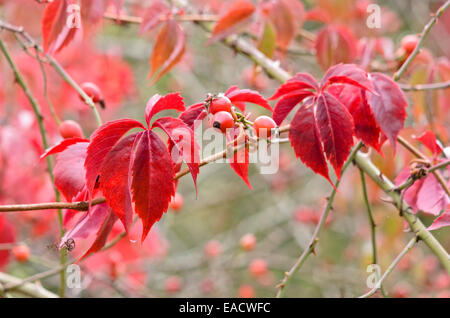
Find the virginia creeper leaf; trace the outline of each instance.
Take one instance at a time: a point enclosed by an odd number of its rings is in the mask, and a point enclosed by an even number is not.
[[[139,122],[132,119],[122,119],[105,123],[94,131],[91,137],[91,142],[88,147],[86,161],[85,159],[86,177],[86,184],[89,192],[92,197],[97,178],[100,174],[101,165],[108,153],[125,133],[134,128],[146,128]]]
[[[136,212],[142,220],[143,224],[142,240],[144,240],[154,223],[159,220],[167,209],[171,198],[174,194],[174,177],[173,164],[167,149],[164,144],[154,132],[148,130],[141,133],[141,137],[136,149],[136,153],[132,169],[133,178],[132,183],[132,194]]]
[[[345,26],[327,25],[321,30],[317,36],[315,45],[317,61],[324,70],[328,69],[329,67],[338,63],[348,63],[353,62],[356,57],[357,47],[357,41],[351,30]]]
[[[67,21],[70,13],[68,11],[68,6],[75,3],[71,0],[55,0],[46,5],[43,15],[42,24],[43,48],[45,53],[52,54],[57,52],[69,43],[73,39],[78,28],[68,26]]]
[[[432,153],[435,156],[439,155],[443,150],[442,146],[438,143],[435,134],[431,131],[426,131],[419,136],[413,138],[419,141],[427,147]]]
[[[374,90],[378,95],[366,92],[368,101],[376,121],[381,130],[389,140],[395,150],[397,137],[400,131],[403,127],[406,116],[406,112],[407,102],[404,94],[398,85],[389,77],[380,73],[370,73],[374,89]]]
[[[123,224],[127,232],[131,224],[133,212],[132,207],[132,202],[130,189],[131,169],[133,158],[133,153],[135,145],[135,140],[138,133],[133,133],[121,139],[107,154],[102,164],[100,172],[100,184],[102,191],[107,203]]]
[[[169,117],[164,117],[155,121],[152,127],[158,127],[165,131],[175,147],[175,148],[172,152],[172,159],[176,159],[174,161],[176,164],[179,154],[186,163],[191,173],[196,188],[197,190],[197,184],[196,182],[199,171],[199,165],[200,159],[199,150],[200,148],[195,138],[193,130],[188,127],[181,119]]]
[[[297,73],[297,74],[279,87],[275,93],[275,94],[270,97],[269,100],[274,100],[279,98],[282,96],[291,92],[303,89],[307,90],[312,89],[317,91],[319,90],[319,86],[317,82],[314,77],[309,74],[305,73]]]
[[[250,103],[256,104],[272,112],[272,109],[265,98],[261,94],[256,91],[248,89],[239,89],[235,86],[231,86],[225,94],[230,100],[234,104],[243,111],[245,111],[245,103],[249,102]]]
[[[234,127],[233,129],[229,129],[226,135],[228,142],[232,142],[234,148],[235,147],[242,146],[244,147],[238,150],[228,159],[230,166],[236,173],[247,185],[251,190],[252,188],[248,177],[249,157],[249,151],[248,146],[243,146],[247,137],[241,138],[244,140],[238,140],[240,132],[240,127]]]
[[[184,111],[179,115],[179,119],[180,119],[188,125],[188,127],[194,130],[198,127],[197,126],[207,115],[208,114],[204,106],[203,102],[189,106],[185,111]]]
[[[228,36],[237,31],[243,24],[247,22],[255,10],[254,5],[250,1],[246,0],[237,0],[232,2],[225,12],[220,15],[219,20],[214,27],[210,38],[207,45],[209,45]]]
[[[117,220],[117,216],[109,209],[98,230],[96,234],[96,238],[91,246],[81,258],[76,261],[79,262],[90,254],[100,251],[105,245],[107,241],[108,236],[113,228],[114,224]]]
[[[325,152],[335,171],[339,180],[340,177],[341,169],[346,159],[353,144],[353,131],[354,127],[352,117],[344,105],[332,95],[327,92],[324,92],[317,97],[317,108],[316,113],[318,126],[323,143]]]
[[[158,34],[150,60],[150,64],[151,68],[149,78],[153,77],[158,70],[158,73],[153,82],[157,81],[172,68],[175,64],[179,62],[185,51],[185,36],[182,28],[175,20],[168,20],[160,30]]]
[[[296,156],[316,173],[318,173],[325,177],[330,183],[332,183],[329,177],[327,164],[325,159],[323,146],[322,145],[321,138],[314,111],[314,103],[301,106],[295,115],[290,125],[289,136],[291,144],[294,149]]]
[[[330,67],[325,74],[321,82],[321,89],[323,90],[326,86],[337,83],[354,85],[370,91],[376,94],[373,87],[372,83],[367,74],[363,69],[354,64],[337,64],[337,65]]]
[[[148,127],[150,124],[150,122],[154,115],[164,110],[173,109],[180,111],[185,111],[185,106],[183,101],[183,97],[180,96],[176,91],[175,93],[170,93],[164,96],[156,94],[151,97],[147,103],[145,113],[145,117]]]
[[[440,228],[450,226],[450,206],[449,208],[448,206],[446,211],[442,213],[442,215],[435,219],[433,223],[428,227],[428,230],[436,230]]]
[[[295,106],[310,96],[314,95],[314,93],[310,91],[304,90],[298,90],[296,91],[292,91],[287,94],[282,96],[276,104],[274,109],[273,116],[275,123],[279,126],[287,116],[291,112]]]

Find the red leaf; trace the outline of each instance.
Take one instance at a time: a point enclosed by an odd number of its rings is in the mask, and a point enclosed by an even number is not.
[[[159,220],[164,212],[166,212],[171,198],[174,194],[174,179],[173,164],[167,149],[164,144],[154,132],[148,130],[141,133],[142,136],[137,146],[135,158],[132,169],[133,176],[132,185],[132,193],[135,204],[135,210],[142,220],[143,224],[142,240],[144,240],[154,223]]]
[[[419,136],[413,138],[419,141],[427,147],[433,154],[435,156],[439,155],[443,150],[441,146],[437,141],[436,137],[434,133],[430,131],[426,131]]]
[[[0,245],[5,244],[14,243],[16,239],[15,236],[15,232],[13,227],[12,226],[6,219],[3,215],[0,215]],[[9,263],[10,259],[10,251],[6,249],[4,250],[0,250],[0,270],[1,270]]]
[[[169,117],[164,117],[154,121],[152,128],[158,127],[165,131],[168,136],[175,147],[171,154],[175,163],[179,162],[177,159],[180,154],[181,157],[187,164],[192,175],[195,186],[197,190],[197,184],[196,182],[199,171],[199,165],[200,159],[199,150],[200,148],[195,138],[194,132],[180,119]]]
[[[102,191],[107,203],[123,224],[127,232],[131,224],[133,212],[130,188],[131,180],[131,170],[133,159],[134,150],[138,141],[136,137],[139,133],[134,133],[123,138],[109,151],[105,158],[101,167],[99,180]]]
[[[42,26],[43,44],[44,52],[51,54],[56,53],[69,43],[74,38],[77,28],[74,28],[67,25],[69,16],[68,10],[68,6],[72,4],[72,1],[66,0],[54,0],[46,6],[43,15]]]
[[[317,108],[316,113],[318,126],[322,140],[324,145],[324,149],[328,159],[332,164],[338,178],[340,178],[341,168],[349,154],[350,149],[353,144],[353,131],[354,127],[352,117],[345,107],[332,95],[325,91],[324,93],[319,95],[317,99]]]
[[[96,233],[101,226],[110,209],[106,203],[99,204],[92,207],[91,213],[83,212],[77,212],[84,214],[76,224],[69,230],[65,234],[62,238],[60,244],[61,248],[67,240],[71,238],[75,240],[79,238],[84,239],[88,238],[91,234]]]
[[[346,84],[357,86],[375,93],[372,83],[368,77],[368,74],[361,68],[354,64],[339,64],[329,68],[323,77],[321,84],[321,89],[323,90],[329,85],[337,83]]]
[[[112,230],[113,226],[117,219],[117,216],[109,209],[108,213],[106,214],[104,219],[96,234],[96,237],[93,243],[86,253],[76,262],[78,262],[85,258],[86,257],[90,254],[100,251],[105,245],[107,241],[108,236]]]
[[[245,146],[239,150],[234,153],[233,157],[229,158],[228,159],[230,166],[236,173],[247,185],[251,190],[252,188],[248,177],[249,157],[249,149]],[[233,143],[233,147],[243,146],[244,140],[240,141],[235,139],[239,138],[240,131],[239,127],[235,127],[232,129],[227,130],[226,136],[228,141]],[[248,137],[244,137],[245,139]]]
[[[442,213],[442,215],[435,219],[433,223],[428,227],[428,230],[436,230],[443,227],[450,226],[450,208],[446,208],[448,209],[446,211]]]
[[[276,35],[276,41],[279,48],[284,52],[302,27],[305,13],[303,5],[300,1],[294,0],[277,0],[272,2],[271,1],[270,15],[270,19],[275,29]]]
[[[272,111],[271,107],[261,94],[256,91],[248,89],[239,89],[235,86],[229,88],[225,94],[230,100],[234,104],[243,111],[245,111],[245,103],[249,102],[250,103],[256,104],[270,111]]]
[[[406,116],[406,112],[407,102],[404,94],[400,88],[392,79],[385,75],[380,73],[371,73],[371,77],[374,89],[374,90],[378,95],[366,92],[367,99],[374,115],[376,121],[381,130],[387,136],[395,150],[397,136],[403,127]]]
[[[351,30],[344,26],[327,25],[321,30],[317,36],[315,45],[317,61],[324,70],[328,69],[329,67],[338,63],[350,63],[354,61],[356,57],[357,47],[357,41]]]
[[[356,86],[343,85],[341,86],[331,86],[328,90],[328,92],[332,93],[340,102],[346,106],[353,118],[356,136],[362,140],[367,145],[372,147],[379,152],[381,151],[380,134],[380,130],[376,122],[371,109],[367,102],[364,91]]]
[[[147,103],[145,113],[145,117],[148,127],[150,124],[150,122],[154,115],[164,110],[173,109],[180,111],[185,111],[185,106],[183,101],[183,97],[180,96],[178,92],[170,93],[164,96],[157,94],[152,96]]]
[[[97,178],[100,174],[101,166],[105,158],[108,153],[125,133],[134,128],[146,128],[139,122],[132,119],[122,119],[120,120],[112,121],[104,124],[98,128],[91,136],[91,142],[88,147],[86,161],[85,159],[86,177],[86,184],[91,197],[92,197]]]
[[[295,115],[290,125],[289,136],[291,144],[294,149],[296,156],[316,173],[318,173],[325,177],[330,183],[332,183],[329,177],[327,164],[325,158],[319,130],[316,120],[314,110],[314,102],[307,105],[302,105]]]
[[[273,114],[273,118],[277,125],[280,125],[283,121],[296,105],[314,94],[313,92],[305,90],[296,90],[298,91],[293,91],[287,94],[282,96],[275,106]]]
[[[58,155],[54,169],[55,185],[59,191],[63,194],[67,201],[71,202],[85,187],[86,182],[85,177],[86,172],[84,166],[88,144],[88,142],[79,142],[81,143],[76,143],[69,146]]]
[[[219,20],[214,27],[210,38],[207,45],[209,45],[228,36],[237,31],[241,26],[247,22],[255,10],[254,5],[250,1],[246,0],[236,0],[229,6],[227,10],[220,16]]]
[[[187,124],[190,129],[195,130],[197,126],[196,122],[197,124],[206,117],[208,113],[207,112],[204,106],[203,102],[189,106],[184,112],[183,112],[179,115],[179,119],[180,119]]]
[[[141,26],[139,31],[141,34],[154,28],[162,22],[162,18],[170,14],[170,9],[164,2],[157,0],[152,3],[146,10],[142,20]]]
[[[269,100],[273,100],[277,99],[282,96],[291,92],[303,89],[311,89],[319,91],[319,86],[316,80],[310,74],[304,73],[297,73],[293,78],[289,79],[286,83],[281,85],[278,89],[275,94],[270,97]]]
[[[411,206],[412,209],[416,214],[419,210],[425,213],[436,215],[438,215],[447,205],[450,202],[445,192],[433,174],[430,174],[425,177],[414,182],[413,185],[408,188],[404,194],[404,199],[407,204]],[[405,182],[410,176],[410,168],[406,167],[397,177],[395,180],[395,185],[398,186]]]
[[[442,187],[433,174],[429,174],[425,179],[417,195],[416,207],[417,209],[429,214],[438,215],[450,202],[445,192]]]
[[[68,138],[70,139],[65,139],[63,140],[57,145],[46,150],[46,152],[42,154],[40,158],[42,159],[50,155],[51,155],[62,152],[70,146],[77,143],[85,142],[89,142],[89,140],[88,139],[80,138]]]
[[[159,71],[153,82],[157,81],[175,65],[179,62],[185,51],[185,35],[180,25],[175,20],[168,20],[161,29],[158,34],[150,60],[151,71],[148,78],[152,78],[157,71]]]

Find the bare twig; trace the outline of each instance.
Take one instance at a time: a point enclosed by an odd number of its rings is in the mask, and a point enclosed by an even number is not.
[[[374,288],[365,294],[359,297],[360,298],[367,298],[375,294],[378,289],[382,286],[382,283],[387,277],[395,268],[400,261],[411,249],[417,242],[419,237],[415,236],[409,242],[406,246],[401,252],[394,260],[379,280]]]
[[[371,206],[369,200],[367,191],[367,187],[364,172],[360,169],[359,169],[362,187],[364,201],[366,206],[367,211],[371,229],[371,233],[372,255],[372,264],[378,264],[377,250],[376,235],[376,226],[373,215]],[[381,291],[383,296],[386,297],[386,294],[384,289],[382,285],[380,284]]]
[[[398,71],[394,74],[393,79],[397,82],[410,65],[419,52],[423,44],[426,37],[434,25],[438,20],[438,19],[445,11],[450,5],[450,0],[447,0],[437,11],[432,17],[430,21],[426,24],[422,32],[419,37],[420,38],[418,43],[413,51],[402,65]]]
[[[314,249],[318,241],[320,232],[325,222],[332,207],[337,190],[340,183],[340,178],[336,182],[331,194],[329,197],[328,202],[314,231],[307,249],[305,249],[296,262],[288,272],[286,272],[284,277],[280,284],[277,285],[278,290],[277,294],[277,298],[280,298],[284,296],[285,289],[293,276],[302,266],[310,254],[314,253]],[[343,174],[347,168],[353,160],[358,151],[362,146],[362,142],[359,142],[354,148],[352,152],[349,156],[346,162],[342,168],[341,174]]]
[[[405,91],[421,91],[434,90],[445,89],[450,87],[450,80],[445,82],[438,83],[424,84],[410,85],[399,83],[400,88]]]

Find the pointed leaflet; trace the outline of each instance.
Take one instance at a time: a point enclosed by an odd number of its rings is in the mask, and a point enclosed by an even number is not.
[[[76,17],[75,13],[71,13],[70,6],[75,3],[70,0],[54,0],[46,6],[43,14],[42,25],[43,47],[45,53],[53,54],[59,51],[73,39],[78,28],[74,27],[70,27],[67,23],[69,18],[69,13]],[[73,21],[69,22],[73,24]]]
[[[349,154],[350,149],[353,144],[353,121],[352,117],[344,105],[338,101],[335,97],[327,92],[324,92],[317,97],[317,108],[316,110],[317,122],[325,152],[335,171],[338,178],[340,178],[341,168]]]
[[[435,219],[433,223],[428,227],[428,230],[436,230],[440,228],[450,226],[450,207],[447,207],[447,210],[442,213],[442,215]]]
[[[99,127],[91,136],[91,142],[88,147],[86,161],[85,159],[86,177],[86,185],[91,196],[93,195],[93,191],[98,177],[100,173],[101,166],[105,158],[108,153],[125,133],[134,128],[140,128],[145,129],[145,127],[138,121],[131,119],[122,119],[119,120],[108,122]]]
[[[204,102],[201,102],[190,106],[183,112],[177,117],[181,120],[190,128],[195,132],[195,130],[201,122],[208,114],[204,106]],[[168,151],[172,154],[172,158],[175,163],[174,172],[177,173],[181,170],[182,162],[182,155],[179,150],[178,153],[174,152],[174,144],[169,138]],[[179,180],[175,180],[175,184],[176,186]]]
[[[238,150],[234,152],[233,156],[228,158],[230,166],[236,173],[247,185],[251,190],[252,188],[248,177],[249,157],[249,150],[247,146],[244,146],[244,142],[246,142],[247,136],[244,136],[244,140],[238,140],[240,133],[240,127],[235,127],[232,129],[228,129],[226,135],[228,141],[233,143],[233,147],[238,147],[243,146],[243,148]]]
[[[168,205],[171,198],[174,194],[174,177],[173,164],[167,149],[164,144],[154,132],[148,130],[141,133],[142,135],[136,148],[136,152],[132,170],[133,175],[132,186],[132,194],[135,205],[135,210],[142,220],[143,224],[142,240],[144,240],[154,223],[160,219],[163,213],[167,211]]]
[[[305,73],[297,73],[297,74],[279,87],[275,93],[275,94],[270,97],[269,100],[274,100],[279,98],[282,96],[291,92],[303,89],[307,90],[312,89],[319,92],[319,86],[317,82],[314,77],[309,74]]]
[[[131,174],[130,174],[133,158],[133,154],[136,138],[139,133],[134,133],[123,138],[109,151],[105,158],[101,167],[99,180],[101,189],[107,203],[123,224],[127,232],[132,221],[132,213],[133,215],[130,187]]]
[[[435,156],[439,155],[443,150],[441,146],[437,141],[435,134],[431,131],[426,131],[417,137],[412,137],[415,139],[419,141],[427,147],[432,153]]]
[[[100,251],[105,245],[107,241],[108,236],[112,229],[114,224],[117,220],[117,216],[113,213],[111,209],[109,209],[98,230],[96,234],[96,238],[91,246],[81,258],[76,261],[79,262],[90,254]]]
[[[198,184],[196,182],[199,171],[199,164],[200,160],[199,149],[200,148],[195,138],[194,131],[187,126],[183,121],[177,118],[168,117],[164,117],[154,121],[152,128],[157,127],[161,128],[168,136],[172,142],[175,148],[170,155],[176,164],[179,154],[188,166],[192,176],[196,189]]]
[[[354,64],[340,64],[330,67],[323,77],[320,85],[322,90],[326,88],[326,86],[337,83],[354,85],[368,90],[375,93],[372,83],[367,74],[363,69]]]
[[[270,111],[272,111],[271,107],[261,94],[256,91],[248,89],[239,89],[235,86],[231,86],[225,94],[230,100],[234,104],[243,111],[245,111],[245,103],[249,102],[250,103],[256,104]]]
[[[371,109],[367,101],[364,90],[358,87],[349,85],[336,85],[328,88],[328,92],[335,96],[340,102],[346,106],[353,118],[356,136],[362,140],[367,145],[372,147],[379,152],[381,151],[380,134],[380,130],[376,122]]]
[[[69,139],[65,139],[57,145],[47,150],[40,158],[44,158],[50,155],[58,154],[56,164],[53,172],[55,177],[55,185],[59,191],[63,194],[67,201],[71,202],[85,186],[85,175],[84,162],[85,162],[87,147],[90,140],[79,138],[71,138]]]
[[[318,173],[325,177],[330,183],[332,183],[329,177],[327,164],[324,156],[320,133],[317,124],[314,112],[314,104],[307,105],[302,105],[295,115],[290,125],[289,136],[291,144],[294,149],[296,156],[316,173]]]
[[[147,103],[145,113],[145,117],[147,125],[149,126],[151,120],[154,115],[161,111],[170,109],[174,109],[180,111],[185,111],[184,101],[183,103],[183,97],[180,96],[178,92],[174,93],[170,93],[164,96],[156,94],[151,97]]]
[[[423,178],[418,180],[416,180],[409,188],[404,191],[403,196],[403,197],[405,201],[412,209],[416,214],[418,212],[417,205],[417,196],[419,191],[423,184],[424,180]],[[395,181],[395,186],[398,186],[406,182],[411,175],[409,166],[406,166],[396,178]]]
[[[220,17],[219,20],[214,27],[212,32],[211,37],[208,42],[208,46],[209,45],[230,35],[236,31],[244,23],[246,23],[255,10],[254,5],[250,1],[246,0],[235,0]]]
[[[318,64],[325,70],[329,68],[329,67],[338,63],[349,63],[354,61],[356,57],[357,47],[357,40],[350,29],[344,26],[327,25],[323,28],[316,37],[315,47]]]
[[[302,2],[295,0],[277,0],[271,2],[270,15],[270,20],[275,28],[276,36],[276,42],[279,48],[283,51],[285,51],[302,26],[304,18],[304,8]]]
[[[418,210],[420,210],[426,213],[432,214],[437,216],[450,202],[445,192],[442,187],[433,174],[426,175],[426,177],[419,191],[418,190],[416,205]]]
[[[168,20],[160,30],[157,37],[150,60],[151,71],[148,78],[152,78],[157,71],[159,71],[153,82],[155,82],[172,68],[177,63],[178,63],[185,51],[185,35],[180,25],[175,20]]]
[[[70,138],[62,140],[59,144],[58,144],[46,150],[46,152],[42,154],[40,158],[42,159],[50,155],[51,155],[62,152],[70,146],[77,143],[84,142],[89,142],[89,140],[84,138]]]
[[[71,238],[76,239],[80,238],[84,239],[88,238],[91,234],[96,233],[101,226],[104,220],[110,209],[106,203],[102,203],[94,206],[90,214],[86,212],[77,212],[84,214],[79,220],[71,229],[67,231],[61,239],[60,244],[61,248],[67,240]]]
[[[406,116],[406,110],[407,102],[404,94],[398,85],[386,75],[379,73],[372,73],[370,74],[374,88],[374,90],[378,95],[366,92],[366,96],[376,121],[381,130],[387,137],[395,150],[397,136],[403,127]]]
[[[305,90],[296,90],[298,91],[293,91],[287,94],[282,96],[275,106],[273,113],[273,118],[276,124],[279,126],[296,105],[314,94],[313,92]]]
[[[186,125],[193,130],[195,130],[196,129],[198,124],[207,116],[207,112],[204,106],[203,102],[189,106],[185,111],[184,111],[179,115],[179,119],[180,119],[187,124]]]
[[[67,201],[71,202],[85,187],[85,170],[84,166],[88,144],[88,142],[83,142],[74,144],[68,147],[58,155],[54,169],[55,185],[59,191],[63,194]]]
[[[142,34],[143,32],[148,31],[152,29],[162,22],[162,18],[170,14],[170,8],[163,2],[159,0],[156,0],[147,8],[144,14],[139,32]]]
[[[416,214],[419,210],[425,213],[436,215],[438,215],[450,202],[441,186],[433,174],[429,174],[424,178],[415,181],[412,186],[405,190],[404,199],[407,204],[411,206],[412,209]],[[405,182],[410,176],[410,167],[405,167],[395,180],[395,185],[398,186]]]

